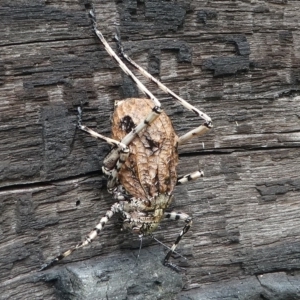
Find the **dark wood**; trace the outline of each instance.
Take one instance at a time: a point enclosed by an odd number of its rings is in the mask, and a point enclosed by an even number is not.
[[[87,0],[12,1],[2,0],[0,10],[1,23],[0,38],[0,166],[0,299],[109,299],[219,299],[238,296],[242,299],[299,299],[299,287],[300,205],[299,153],[300,139],[300,68],[299,1],[272,0],[266,1],[209,1],[195,0],[174,1],[104,0],[91,2]],[[109,147],[76,130],[77,105],[84,104],[83,122],[104,135],[110,136],[110,118],[115,100],[137,96],[139,91],[107,54],[93,33],[87,10],[94,5],[100,29],[114,48],[113,36],[118,28],[126,52],[176,93],[212,117],[214,128],[210,133],[181,147],[178,173],[182,175],[200,168],[206,173],[204,179],[176,188],[173,209],[186,212],[194,217],[193,226],[178,249],[188,260],[180,258],[174,261],[187,269],[180,275],[160,264],[164,250],[153,240],[145,239],[140,259],[136,265],[139,242],[137,237],[121,232],[118,218],[113,218],[101,235],[91,246],[76,252],[50,271],[36,272],[44,262],[83,239],[105,213],[113,202],[105,187],[101,174],[101,163]],[[158,96],[180,135],[197,126],[199,120],[139,75],[140,79]],[[184,225],[164,221],[155,236],[170,246]]]

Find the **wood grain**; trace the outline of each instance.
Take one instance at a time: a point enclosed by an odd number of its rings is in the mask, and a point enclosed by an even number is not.
[[[0,35],[0,276],[1,299],[141,299],[217,299],[238,296],[242,299],[278,299],[299,298],[299,249],[300,243],[299,206],[300,185],[299,172],[300,120],[300,41],[299,20],[300,2],[295,0],[243,1],[208,1],[200,0],[164,1],[112,0],[93,1],[85,0],[13,1],[3,0],[0,7],[1,26]],[[193,226],[178,249],[188,260],[180,258],[174,261],[187,270],[179,275],[159,264],[164,250],[153,240],[145,240],[140,260],[135,264],[139,241],[137,237],[121,232],[117,217],[109,223],[97,241],[69,257],[58,266],[46,272],[36,272],[44,261],[80,241],[92,229],[112,203],[101,176],[101,163],[110,147],[76,130],[77,106],[82,104],[84,109],[83,121],[88,126],[107,136],[111,135],[110,120],[115,100],[139,96],[138,90],[111,59],[93,33],[87,10],[94,5],[100,29],[113,47],[115,30],[119,29],[125,52],[175,92],[212,117],[214,128],[208,134],[181,147],[178,174],[183,175],[201,168],[206,175],[203,179],[175,189],[174,210],[186,212],[194,217]],[[154,85],[137,75],[161,101],[163,108],[172,119],[177,134],[181,135],[199,124],[199,120],[167,96]],[[182,224],[163,222],[156,235],[164,244],[171,245],[182,228]],[[83,273],[94,288],[84,289]],[[132,272],[134,280],[123,281]],[[289,282],[283,290],[281,282]]]

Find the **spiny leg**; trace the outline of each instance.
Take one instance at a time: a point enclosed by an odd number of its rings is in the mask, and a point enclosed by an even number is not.
[[[173,212],[169,213],[165,213],[165,218],[167,218],[173,220],[184,220],[186,224],[178,236],[176,240],[167,254],[164,259],[163,264],[172,268],[177,271],[180,269],[175,265],[173,263],[169,262],[169,260],[171,256],[175,251],[175,250],[184,234],[186,234],[190,228],[192,223],[192,218],[188,215],[187,214],[178,212],[179,213]]]
[[[83,241],[79,243],[75,246],[60,254],[53,259],[49,262],[42,265],[40,271],[42,271],[52,266],[57,263],[57,262],[70,255],[76,250],[85,246],[91,243],[100,233],[100,232],[108,221],[115,213],[119,212],[123,212],[124,215],[123,209],[121,201],[120,203],[116,203],[112,206],[110,210],[107,211],[104,217],[102,217],[100,221],[96,226],[87,236],[84,241]],[[126,217],[130,217],[129,215]]]
[[[190,131],[185,134],[179,138],[178,145],[183,144],[192,138],[196,136],[202,135],[209,130],[212,126],[212,122],[210,117],[180,97],[163,84],[149,73],[132,60],[124,51],[119,39],[116,35],[115,37],[119,46],[121,54],[124,58],[144,76],[152,81],[157,84],[159,88],[180,102],[183,106],[189,110],[194,112],[200,118],[204,119],[205,123]]]
[[[196,171],[192,173],[182,176],[181,176],[177,178],[177,182],[176,185],[179,185],[184,184],[190,181],[192,181],[204,176],[204,174],[202,170],[198,170],[200,171]]]

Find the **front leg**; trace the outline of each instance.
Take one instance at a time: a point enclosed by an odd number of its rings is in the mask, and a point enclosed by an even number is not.
[[[118,173],[129,154],[129,149],[127,144],[118,141],[107,137],[98,133],[84,125],[82,125],[82,109],[78,106],[78,128],[81,130],[86,132],[92,136],[92,137],[106,141],[109,144],[113,146],[113,148],[108,154],[104,160],[102,170],[104,174],[108,177],[108,181],[107,186],[108,191],[112,193],[114,189],[118,183]]]

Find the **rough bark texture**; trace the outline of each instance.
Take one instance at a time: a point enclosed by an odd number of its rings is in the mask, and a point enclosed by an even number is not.
[[[90,1],[86,0],[1,0],[0,61],[0,195],[0,299],[283,299],[300,299],[299,285],[300,251],[300,181],[299,177],[300,115],[300,33],[299,29],[300,1],[276,0],[247,1],[157,0]],[[145,239],[140,259],[136,260],[139,244],[137,237],[121,232],[117,218],[112,219],[99,238],[89,247],[76,252],[57,266],[44,272],[36,272],[43,262],[80,241],[94,226],[113,202],[101,178],[101,163],[109,147],[76,130],[76,106],[84,104],[84,123],[105,135],[110,135],[110,118],[115,100],[139,95],[137,89],[109,57],[93,33],[87,10],[94,4],[100,28],[112,46],[116,26],[119,30],[127,53],[175,92],[211,116],[215,127],[210,133],[180,148],[179,174],[186,174],[200,167],[205,173],[205,178],[184,186],[176,187],[174,209],[194,216],[193,226],[178,249],[187,259],[176,259],[177,264],[186,268],[180,275],[161,265],[164,249],[154,241]],[[179,135],[197,126],[200,121],[151,84],[142,79],[161,100]],[[155,236],[166,244],[171,246],[183,225],[165,221]]]

